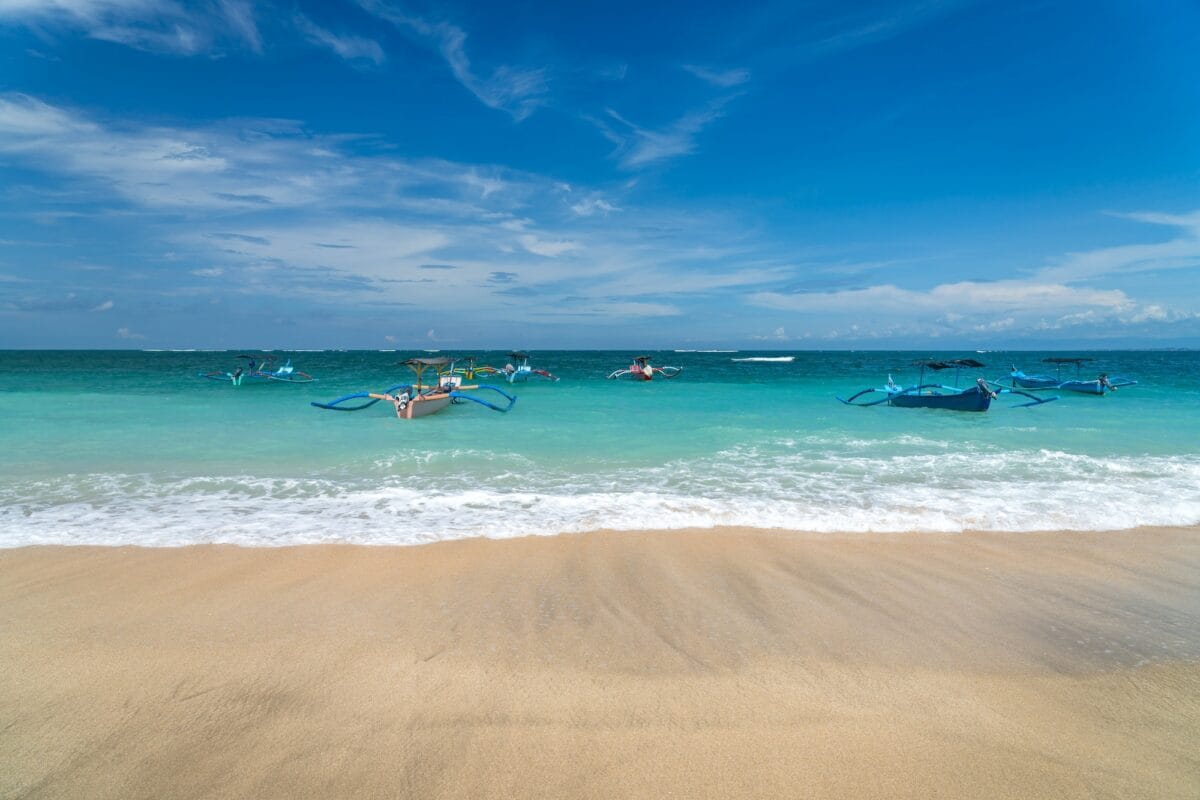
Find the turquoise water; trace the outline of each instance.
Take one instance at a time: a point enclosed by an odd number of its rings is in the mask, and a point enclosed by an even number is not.
[[[987,414],[842,406],[833,397],[884,383],[889,372],[906,385],[917,377],[908,363],[927,352],[799,352],[792,363],[735,363],[731,358],[782,353],[657,352],[654,362],[686,368],[676,380],[647,383],[605,381],[606,373],[629,365],[629,352],[538,352],[532,362],[561,376],[561,383],[516,385],[519,402],[508,415],[467,403],[426,419],[399,422],[385,403],[356,413],[321,412],[307,403],[362,389],[381,389],[407,377],[395,362],[415,352],[282,352],[319,381],[308,385],[228,385],[197,379],[196,372],[232,367],[234,352],[0,352],[0,546],[48,543],[179,545],[204,541],[264,545],[316,542],[416,543],[463,537],[731,525],[823,531],[1110,529],[1152,524],[1200,524],[1200,352],[1092,352],[1096,370],[1137,378],[1141,384],[1102,398],[1074,395],[1034,408],[1008,408],[1015,401],[1002,396]],[[979,373],[997,379],[1011,362],[1037,373],[1045,353],[945,353],[937,357],[974,357],[990,365]],[[476,352],[482,362],[503,364],[503,352]]]

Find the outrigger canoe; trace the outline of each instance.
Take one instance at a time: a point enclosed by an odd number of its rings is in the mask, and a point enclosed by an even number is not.
[[[438,413],[453,403],[469,401],[506,414],[515,404],[518,398],[486,383],[467,387],[462,384],[462,376],[456,372],[453,360],[447,357],[437,358],[413,358],[401,363],[413,370],[415,378],[411,383],[396,384],[380,392],[361,391],[346,395],[325,403],[313,401],[311,405],[325,410],[346,411],[359,411],[370,407],[381,401],[391,402],[398,418],[408,420]],[[466,394],[471,390],[489,390],[498,394],[507,402],[501,405]],[[435,384],[427,385],[421,383],[425,370],[433,368],[439,377]],[[365,402],[353,403],[357,399]]]
[[[999,394],[1013,394],[1028,397],[1030,401],[1013,407],[1025,407],[1043,404],[1058,399],[1057,397],[1039,397],[1023,391],[991,384],[984,378],[977,378],[973,385],[965,388],[932,383],[924,383],[924,373],[926,369],[936,372],[952,368],[956,369],[956,376],[964,368],[981,368],[985,365],[975,359],[954,359],[950,360],[926,360],[914,362],[921,370],[917,385],[906,387],[898,386],[890,376],[885,387],[865,389],[846,399],[836,397],[843,404],[865,407],[886,404],[890,406],[905,408],[924,408],[971,412],[986,412]],[[883,398],[863,400],[859,399],[875,393],[883,393]]]
[[[1043,359],[1043,363],[1055,364],[1056,368],[1056,376],[1040,375],[1028,375],[1013,365],[1009,377],[1013,386],[1033,390],[1056,389],[1078,393],[1102,396],[1119,388],[1136,385],[1137,380],[1121,377],[1110,377],[1105,373],[1101,373],[1094,379],[1080,379],[1081,365],[1094,360],[1090,358],[1070,358],[1052,357]],[[1058,373],[1064,365],[1075,364],[1077,374],[1074,379],[1062,380]]]

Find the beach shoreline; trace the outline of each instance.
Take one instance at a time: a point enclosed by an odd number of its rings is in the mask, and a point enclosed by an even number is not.
[[[822,534],[746,529],[616,532],[451,541],[417,546],[308,545],[273,548],[202,545],[174,548],[40,546],[0,550],[0,754],[1,797],[1095,797],[1188,797],[1200,787],[1200,760],[1192,751],[1200,733],[1200,527],[1103,532]]]

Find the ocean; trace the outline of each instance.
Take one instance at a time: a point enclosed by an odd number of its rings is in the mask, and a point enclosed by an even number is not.
[[[989,365],[978,374],[999,379],[1014,363],[1031,373],[1043,371],[1044,352],[652,352],[655,363],[684,366],[679,378],[649,383],[605,380],[609,372],[629,365],[630,351],[534,351],[532,364],[562,377],[559,383],[516,384],[517,405],[506,415],[467,403],[423,419],[400,422],[386,403],[353,413],[322,412],[308,402],[400,383],[408,374],[396,361],[426,352],[334,351],[276,353],[319,379],[312,384],[229,385],[200,379],[196,373],[234,367],[237,352],[3,351],[0,365],[0,545],[69,544],[177,546],[204,542],[264,546],[312,543],[417,544],[451,539],[735,525],[817,532],[1101,530],[1200,523],[1200,352],[1090,352],[1089,378],[1100,370],[1140,381],[1105,398],[1061,393],[1058,402],[1015,409],[1016,399],[1002,395],[985,414],[842,405],[834,398],[886,381],[915,382],[915,357],[972,357]],[[505,351],[473,351],[483,363],[504,364]],[[795,355],[792,362],[734,362],[735,358]]]

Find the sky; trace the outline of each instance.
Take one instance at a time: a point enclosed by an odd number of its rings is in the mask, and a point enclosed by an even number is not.
[[[1200,6],[1191,0],[990,3],[948,0],[881,2],[402,2],[398,0],[0,0],[0,348],[624,348],[899,349],[1200,347]]]

